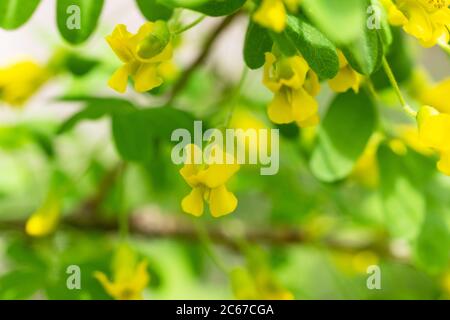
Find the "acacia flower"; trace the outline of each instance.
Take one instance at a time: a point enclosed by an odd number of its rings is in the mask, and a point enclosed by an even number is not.
[[[50,77],[50,73],[47,69],[32,61],[23,61],[4,68],[0,68],[0,101],[3,101],[12,106],[19,107],[25,104],[42,86]]]
[[[277,32],[281,32],[285,29],[287,17],[287,11],[294,13],[297,11],[300,1],[301,0],[263,0],[253,17],[253,20],[262,26],[273,30]]]
[[[28,235],[35,237],[43,237],[49,235],[55,231],[60,219],[61,212],[60,201],[58,197],[55,193],[50,193],[44,203],[43,206],[33,213],[27,221],[25,226],[25,230]]]
[[[183,211],[198,217],[202,215],[204,210],[204,201],[208,202],[210,211],[212,216],[217,218],[228,214],[234,211],[237,207],[238,201],[234,194],[228,191],[225,185],[232,176],[238,171],[240,167],[238,163],[229,164],[225,163],[225,159],[220,163],[209,163],[208,159],[204,159],[204,164],[195,164],[196,156],[198,154],[202,160],[205,156],[198,146],[191,144],[186,147],[187,157],[184,167],[180,170],[180,174],[192,189],[191,193],[184,198],[181,204]]]
[[[450,0],[398,0],[394,2],[391,0],[382,0],[388,12],[390,23],[397,26],[402,26],[405,31],[420,40],[421,44],[426,47],[430,47],[441,41],[448,43],[449,39],[450,17],[450,9],[448,8],[450,4]]]
[[[318,104],[314,97],[320,92],[320,86],[318,78],[316,74],[308,65],[305,59],[301,56],[286,57],[282,56],[277,56],[272,53],[266,53],[266,62],[264,68],[263,84],[274,93],[274,97],[268,108],[268,115],[271,121],[277,124],[286,124],[295,122],[301,127],[306,127],[315,125],[319,122],[318,109]]]
[[[142,293],[147,286],[150,278],[147,269],[147,262],[144,260],[138,262],[138,258],[135,252],[126,244],[122,244],[118,248],[115,253],[113,258],[112,265],[113,280],[111,282],[104,273],[98,271],[94,273],[94,277],[100,282],[108,294],[118,300],[139,300],[143,299]]]
[[[427,83],[423,84],[421,88],[417,91],[419,96],[418,98],[422,104],[428,105],[432,106],[439,111],[445,113],[450,114],[450,101],[449,97],[450,89],[450,78],[448,78],[436,84],[429,84]]]
[[[442,113],[430,106],[423,106],[420,110],[417,117],[419,128],[419,135],[422,142],[427,146],[437,151],[441,157],[438,163],[438,169],[446,175],[450,175],[450,114]]]
[[[358,93],[362,78],[362,76],[354,70],[349,64],[347,60],[341,51],[338,52],[340,69],[337,75],[332,79],[328,81],[328,83],[331,89],[336,92],[339,93],[345,92],[351,88],[352,88],[355,93]]]
[[[164,80],[164,73],[167,68],[167,64],[171,62],[173,51],[171,43],[171,35],[166,23],[161,20],[156,22],[146,22],[139,30],[136,34],[129,33],[125,25],[121,24],[117,25],[115,29],[111,35],[106,37],[107,42],[124,65],[115,72],[108,83],[109,86],[120,93],[125,93],[129,77],[134,80],[134,87],[137,92],[146,92],[161,85]]]

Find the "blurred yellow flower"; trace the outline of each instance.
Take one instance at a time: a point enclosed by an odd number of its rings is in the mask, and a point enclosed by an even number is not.
[[[257,130],[256,140],[252,141],[248,139],[245,140],[245,144],[246,156],[248,159],[253,157],[257,158],[258,153],[260,148],[263,150],[269,150],[271,145],[270,136],[266,137],[261,137],[258,130],[264,129],[268,129],[267,125],[253,113],[243,107],[237,107],[232,116],[230,123],[230,128],[246,130]]]
[[[436,84],[432,84],[424,83],[422,89],[421,89],[418,97],[421,103],[425,105],[431,105],[440,112],[450,114],[450,78],[447,78],[442,81]]]
[[[3,101],[8,104],[15,107],[20,107],[24,105],[42,86],[50,77],[50,72],[45,68],[32,61],[23,61],[4,68],[0,68],[0,101]]]
[[[328,81],[328,83],[331,89],[336,92],[339,93],[345,92],[351,88],[352,88],[355,93],[358,93],[361,84],[362,76],[354,70],[352,68],[349,64],[347,60],[341,51],[338,52],[339,57],[339,61],[340,69],[336,77]]]
[[[146,92],[161,85],[164,80],[164,74],[167,74],[167,62],[171,60],[173,52],[171,41],[171,36],[166,23],[161,20],[156,22],[146,22],[139,30],[137,34],[132,34],[128,31],[126,26],[122,24],[117,25],[115,29],[111,35],[106,37],[108,43],[124,65],[115,72],[109,81],[109,86],[120,93],[125,93],[129,76],[134,80],[134,87],[137,92]]]
[[[423,106],[419,111],[417,119],[419,127],[419,135],[422,142],[427,146],[439,152],[441,158],[437,165],[439,170],[445,174],[450,176],[450,114],[441,113],[437,110],[429,106]]]
[[[426,47],[431,47],[439,42],[448,43],[449,39],[450,17],[449,0],[396,0],[395,3],[391,0],[382,0],[388,12],[390,23],[397,26],[402,26],[405,31],[420,40],[421,44]]]
[[[318,104],[314,97],[320,92],[320,86],[318,78],[314,71],[310,69],[304,58],[300,56],[287,57],[277,56],[272,53],[266,53],[266,62],[264,68],[263,84],[274,93],[274,97],[268,108],[268,114],[271,121],[277,124],[287,124],[295,121],[299,127],[315,126],[319,121],[318,110]]]
[[[363,153],[357,161],[354,167],[350,177],[352,178],[364,186],[370,188],[374,188],[378,186],[379,182],[379,169],[377,159],[377,153],[380,143],[383,139],[383,136],[380,134],[374,134],[369,141]]]
[[[191,193],[183,199],[181,204],[183,211],[198,217],[202,215],[204,210],[204,200],[209,204],[211,215],[216,218],[233,212],[237,208],[238,201],[234,194],[228,191],[225,185],[230,178],[238,171],[240,167],[238,163],[230,164],[226,164],[224,159],[223,164],[216,163],[208,164],[195,164],[194,160],[196,154],[200,155],[203,159],[202,150],[197,146],[193,144],[186,147],[188,155],[184,167],[180,170],[180,174],[192,189]]]
[[[293,300],[294,298],[293,294],[279,285],[273,278],[269,271],[261,269],[255,272],[251,272],[245,268],[238,267],[232,270],[230,274],[231,285],[235,298],[239,300]]]
[[[116,251],[113,258],[112,267],[113,279],[111,282],[104,273],[98,271],[94,273],[94,277],[100,282],[105,289],[107,293],[117,300],[139,300],[143,299],[142,293],[147,286],[150,278],[147,269],[147,263],[145,260],[138,262],[138,258],[135,252],[126,244],[121,244]]]
[[[332,258],[333,261],[339,270],[349,275],[366,274],[369,266],[379,264],[379,258],[377,254],[372,251],[366,250],[355,253],[343,252],[337,252],[333,253]]]
[[[300,0],[262,0],[261,4],[253,16],[253,20],[262,26],[273,30],[277,32],[281,32],[285,29],[287,17],[287,11],[294,13],[297,12]]]
[[[35,237],[43,237],[49,235],[55,231],[58,225],[60,218],[61,212],[61,208],[60,201],[57,195],[51,192],[47,197],[42,207],[32,214],[27,221],[25,226],[25,230],[28,235]]]

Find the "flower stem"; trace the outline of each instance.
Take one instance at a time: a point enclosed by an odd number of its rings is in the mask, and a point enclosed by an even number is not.
[[[192,22],[185,26],[180,28],[180,29],[173,32],[173,34],[178,35],[194,27],[198,24],[202,22],[205,18],[207,16],[203,15],[201,16]]]
[[[387,57],[383,57],[383,62],[382,60],[383,67],[388,78],[398,97],[403,109],[408,115],[414,117],[414,119],[417,115],[417,112],[410,107],[407,103],[401,91],[397,81],[396,80],[392,70],[386,58]]]
[[[247,78],[248,73],[248,69],[244,66],[244,69],[241,75],[239,82],[231,96],[230,101],[230,109],[226,120],[225,127],[225,128],[229,127],[230,123],[231,123],[232,117],[236,108],[236,104],[239,99],[241,95],[241,92]]]
[[[220,270],[222,270],[225,274],[229,274],[229,270],[225,263],[222,260],[216,253],[212,247],[211,242],[211,240],[209,236],[205,226],[202,222],[198,221],[195,221],[194,223],[198,233],[199,238],[203,245],[206,252],[211,259],[217,266]]]
[[[119,205],[119,213],[118,220],[120,237],[124,240],[127,239],[129,231],[129,226],[128,213],[126,209],[125,200],[125,182],[126,166],[126,162],[120,169],[118,181]]]

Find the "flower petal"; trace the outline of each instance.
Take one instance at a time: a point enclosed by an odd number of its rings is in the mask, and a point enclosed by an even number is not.
[[[202,187],[197,187],[192,190],[190,194],[183,199],[181,205],[184,212],[191,214],[198,217],[202,215],[204,210],[203,195],[204,191]]]
[[[275,93],[274,97],[272,101],[268,107],[268,115],[271,121],[277,124],[286,124],[290,123],[294,121],[294,116],[292,110],[292,106],[288,99],[287,92],[280,91],[282,92]]]
[[[240,165],[236,163],[232,164],[212,164],[205,170],[199,172],[197,176],[200,182],[209,188],[213,189],[218,187],[226,183],[239,169]]]
[[[217,188],[211,190],[209,200],[209,204],[211,215],[216,218],[221,216],[226,215],[232,212],[236,209],[238,202],[237,198],[235,197],[233,193],[229,192],[223,184]]]
[[[263,0],[262,4],[261,4],[256,12],[253,17],[254,21],[265,27],[269,28],[277,32],[280,32],[284,30],[286,25],[286,10],[284,4],[282,0]]]
[[[146,63],[141,65],[134,76],[135,86],[135,90],[138,92],[146,92],[159,86],[163,83],[163,79],[159,75],[157,71],[157,64],[152,64]]]

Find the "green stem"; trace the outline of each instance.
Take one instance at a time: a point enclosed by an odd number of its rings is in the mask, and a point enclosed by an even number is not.
[[[383,67],[388,78],[398,97],[403,109],[408,115],[413,117],[416,118],[417,114],[417,112],[410,107],[407,103],[401,91],[397,81],[396,80],[392,70],[386,58],[387,57],[383,57]]]
[[[202,22],[205,18],[207,16],[203,15],[201,16],[189,24],[183,27],[178,30],[174,31],[173,34],[178,35],[194,27],[198,24]]]
[[[230,124],[235,110],[236,108],[236,104],[239,98],[240,98],[241,92],[247,78],[248,72],[248,70],[245,66],[244,69],[241,75],[241,77],[238,84],[235,89],[230,99],[229,105],[231,106],[225,123],[225,128],[229,127]]]
[[[209,237],[208,232],[205,227],[203,223],[199,221],[195,221],[194,223],[197,230],[198,234],[200,240],[204,246],[206,252],[211,259],[217,266],[220,270],[222,270],[225,274],[229,274],[230,271],[226,265],[216,253],[212,247],[211,245],[211,241]]]

